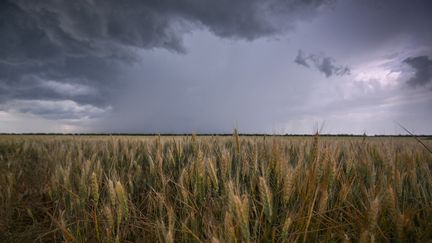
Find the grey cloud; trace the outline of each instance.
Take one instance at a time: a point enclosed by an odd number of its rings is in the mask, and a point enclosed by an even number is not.
[[[152,0],[143,1],[137,0],[120,1],[114,0],[87,0],[65,1],[51,0],[31,1],[23,0],[9,1],[0,1],[0,99],[0,104],[13,99],[71,100],[81,105],[87,104],[102,107],[108,106],[117,90],[124,86],[121,70],[124,66],[139,61],[138,49],[163,48],[175,53],[186,53],[182,41],[184,35],[196,29],[206,28],[219,37],[227,38],[251,40],[280,33],[288,26],[281,27],[274,17],[282,18],[288,23],[303,17],[329,1],[325,0],[288,2],[281,0],[262,1],[258,0],[221,1],[167,0],[156,1]],[[89,86],[97,92],[91,92],[59,92],[60,89]],[[40,80],[55,82],[56,87],[40,85]]]
[[[52,100],[71,99],[81,104],[90,104],[98,106],[106,106],[109,102],[109,98],[122,84],[118,82],[121,78],[120,66],[124,64],[118,61],[93,57],[74,57],[55,62],[36,65],[27,64],[19,65],[12,65],[10,64],[0,65],[0,103],[8,100],[19,99],[47,99]],[[80,87],[87,87],[93,92],[78,92],[71,90],[59,92],[58,88],[67,86]],[[57,83],[57,91],[54,87],[40,84],[49,81]]]
[[[310,67],[310,66],[307,61],[310,58],[306,56],[302,50],[300,50],[299,49],[298,54],[295,59],[294,62],[300,65],[302,65],[308,68]]]
[[[274,23],[274,16],[279,15],[289,22],[301,17],[305,10],[312,11],[329,0],[303,1],[291,1],[273,0],[261,1],[257,0],[221,1],[197,1],[189,0],[173,1],[169,0],[155,1],[151,0],[145,1],[134,0],[124,1],[97,1],[78,0],[74,1],[57,1],[53,0],[31,1],[20,0],[3,2],[1,8],[1,19],[5,24],[0,27],[3,34],[0,43],[6,46],[0,56],[3,61],[19,63],[30,60],[38,62],[50,58],[54,59],[62,55],[77,57],[83,56],[114,57],[122,59],[133,54],[124,47],[136,47],[148,49],[155,48],[164,48],[183,53],[182,35],[200,26],[204,26],[220,37],[239,38],[251,40],[281,32],[280,23]]]
[[[107,111],[111,109],[111,107],[100,108],[88,104],[84,105],[81,105],[71,100],[51,101],[53,100],[37,100],[19,99],[17,100],[9,101],[4,104],[0,105],[0,109],[9,111],[13,111],[23,113],[28,113],[38,115],[44,118],[51,119],[86,119],[98,117],[102,115]]]
[[[27,113],[54,120],[102,117],[93,128],[108,132],[116,130],[159,132],[189,132],[194,130],[208,132],[228,132],[237,125],[244,131],[267,131],[273,122],[283,123],[300,115],[316,114],[323,117],[333,107],[340,110],[336,104],[345,105],[346,110],[356,109],[358,103],[348,103],[342,98],[358,91],[357,85],[340,90],[334,87],[337,83],[351,84],[340,77],[349,74],[348,61],[354,68],[358,64],[371,62],[377,51],[398,50],[401,56],[418,56],[411,49],[431,50],[432,1],[426,0],[361,0],[337,1],[332,9],[324,7],[333,1],[319,0],[142,0],[38,0],[5,0],[0,3],[0,111]],[[317,77],[285,63],[284,56],[294,56],[299,47],[309,50],[324,50],[338,60],[325,55],[299,54],[294,61],[314,71],[324,78],[338,76],[332,83],[316,82]],[[334,102],[327,110],[314,105],[324,103],[323,98]],[[294,27],[298,29],[292,36],[275,39]],[[371,112],[371,120],[377,116],[378,108]],[[360,92],[366,100],[370,100],[370,94]],[[373,107],[383,102],[377,99],[373,103]],[[428,112],[422,110],[414,114],[419,115]],[[300,21],[316,17],[315,21]],[[138,70],[134,73],[129,72],[132,67]],[[222,38],[242,41],[223,41]],[[305,105],[303,113],[297,109]],[[419,91],[416,89],[407,89],[403,91]],[[430,107],[430,98],[426,103]]]
[[[307,55],[301,50],[299,50],[294,62],[298,64],[306,67],[311,68],[312,66],[322,73],[328,78],[334,75],[339,76],[350,75],[350,69],[348,66],[344,66],[336,64],[334,58],[322,55],[315,55],[313,54]]]
[[[82,95],[93,94],[96,92],[91,87],[75,83],[75,80],[71,80],[71,82],[65,83],[63,83],[51,80],[42,80],[39,82],[39,86],[49,89],[60,94],[75,96]]]
[[[431,59],[427,56],[418,56],[416,57],[412,57],[406,58],[403,62],[412,67],[415,71],[414,75],[406,83],[413,87],[418,86],[424,86],[429,83],[432,82],[432,59]]]

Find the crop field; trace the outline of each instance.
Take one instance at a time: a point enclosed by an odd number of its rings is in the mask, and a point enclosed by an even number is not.
[[[413,138],[389,137],[343,137],[307,136],[303,137],[263,136],[240,136],[235,133],[231,136],[18,136],[7,135],[0,136],[0,242],[266,242],[418,242],[432,239],[432,154]],[[432,140],[422,139],[426,146],[432,147]]]

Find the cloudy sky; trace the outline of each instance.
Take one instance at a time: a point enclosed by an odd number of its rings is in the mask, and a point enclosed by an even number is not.
[[[189,132],[210,133],[231,132],[236,126],[243,133],[310,133],[323,124],[325,133],[393,134],[403,133],[396,123],[400,123],[416,133],[432,134],[432,2],[427,0],[161,0],[6,0],[0,2],[0,132],[103,132],[180,133]]]

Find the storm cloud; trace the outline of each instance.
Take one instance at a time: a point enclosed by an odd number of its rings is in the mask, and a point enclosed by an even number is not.
[[[406,82],[410,85],[415,87],[416,86],[424,86],[432,81],[432,59],[431,59],[427,56],[418,56],[416,57],[412,57],[406,58],[403,62],[407,64],[415,70],[414,75]]]
[[[245,132],[271,132],[276,131],[309,132],[308,125],[328,116],[341,130],[350,132],[363,131],[362,124],[373,124],[378,129],[387,127],[388,120],[399,116],[418,125],[424,131],[432,131],[424,121],[430,120],[432,113],[425,111],[424,107],[431,107],[430,90],[417,87],[429,87],[431,80],[432,32],[432,2],[427,0],[360,0],[240,0],[236,1],[192,0],[39,0],[6,0],[0,3],[0,129],[7,125],[13,132],[16,124],[20,124],[20,132],[33,125],[29,117],[40,118],[38,125],[47,120],[44,129],[58,123],[58,127],[80,128],[87,125],[86,131],[117,132],[230,132],[235,125]],[[356,122],[345,122],[345,112],[358,111],[351,115]],[[423,107],[417,110],[411,107]]]
[[[51,0],[33,1],[20,0],[16,1],[1,1],[0,7],[0,103],[16,99],[49,101],[56,100],[70,100],[79,104],[90,104],[104,109],[110,105],[111,98],[124,84],[119,69],[139,61],[140,57],[135,53],[140,49],[162,48],[181,55],[187,52],[183,44],[183,36],[191,31],[204,28],[223,38],[252,40],[263,37],[276,35],[292,27],[291,24],[281,25],[276,19],[283,18],[287,23],[311,15],[315,10],[330,1],[321,0],[311,1],[251,1],[247,0],[237,1],[172,1],[168,0],[158,1],[140,1],[136,0],[120,1],[89,1],[85,0],[69,1],[59,1]]]
[[[89,104],[81,105],[71,100],[32,100],[28,99],[22,100],[17,100],[13,100],[0,105],[0,109],[1,108],[5,110],[10,110],[14,112],[24,113],[28,113],[37,115],[47,119],[61,119],[76,120],[94,118],[100,116],[105,112],[110,110],[110,107],[104,108],[106,109],[99,108]]]
[[[347,66],[343,66],[335,63],[335,59],[330,57],[323,55],[325,54],[317,55],[311,54],[307,55],[301,50],[299,50],[294,62],[305,67],[309,68],[313,67],[323,74],[328,78],[334,75],[339,76],[350,75],[350,68]]]

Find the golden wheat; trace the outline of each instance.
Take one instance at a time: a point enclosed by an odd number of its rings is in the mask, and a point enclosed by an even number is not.
[[[196,135],[180,137],[154,136],[0,136],[0,242],[55,242],[59,241],[92,242],[293,242],[301,240],[309,242],[417,242],[431,240],[430,222],[432,218],[432,155],[415,141],[409,138],[337,137],[316,136],[310,137],[255,136],[245,137],[234,131],[233,136],[218,136],[208,137]],[[423,140],[428,147],[432,144],[430,140]]]

